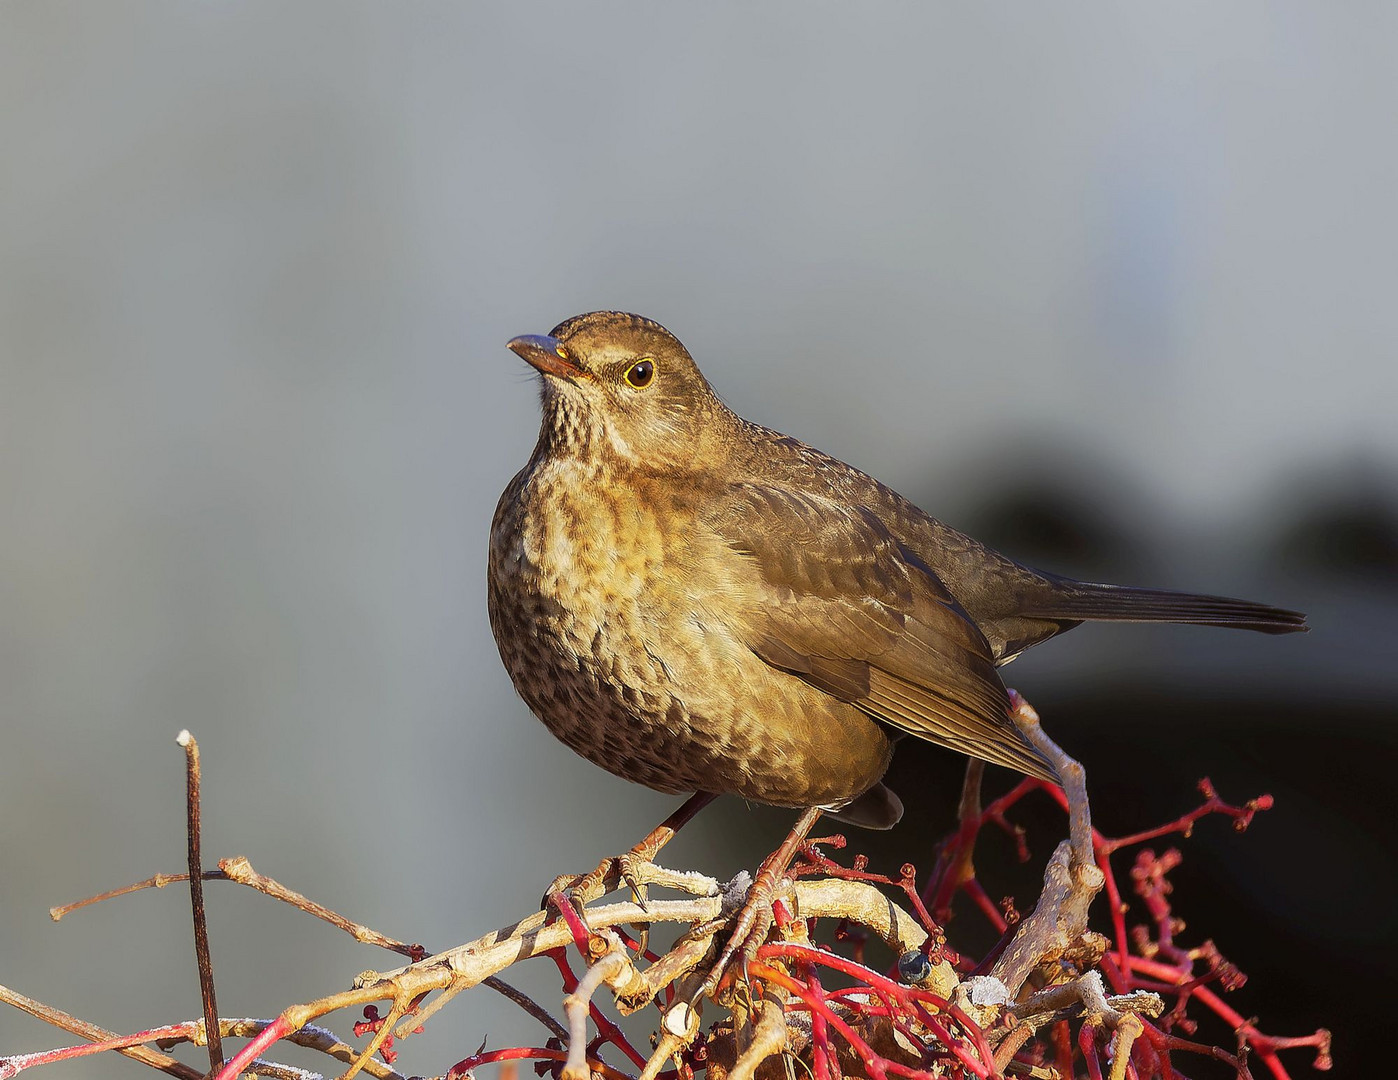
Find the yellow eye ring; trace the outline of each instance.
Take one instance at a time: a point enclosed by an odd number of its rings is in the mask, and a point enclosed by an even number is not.
[[[649,358],[643,358],[632,364],[626,371],[624,375],[625,381],[634,388],[640,389],[645,387],[651,383],[655,374],[655,365],[653,360]]]

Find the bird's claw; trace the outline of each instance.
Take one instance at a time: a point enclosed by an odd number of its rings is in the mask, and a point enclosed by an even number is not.
[[[629,889],[639,907],[645,912],[650,913],[650,908],[648,898],[647,885],[643,878],[643,870],[651,864],[640,858],[632,851],[615,858],[616,870],[620,879]]]
[[[586,905],[609,892],[608,883],[613,877],[628,888],[640,908],[646,912],[650,911],[646,874],[649,862],[633,851],[606,858],[595,868],[585,875],[559,875],[547,888],[540,904],[541,910],[564,903],[570,904],[590,933],[591,929],[586,916]]]
[[[775,882],[768,886],[761,876],[750,889],[747,897],[730,922],[731,932],[723,949],[704,981],[691,997],[690,1004],[695,1005],[705,997],[714,995],[728,971],[734,971],[738,980],[746,986],[748,979],[748,966],[766,940],[775,920],[773,903],[776,892]]]

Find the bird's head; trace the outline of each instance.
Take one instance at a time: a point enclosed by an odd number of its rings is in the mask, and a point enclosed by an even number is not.
[[[539,371],[542,378],[543,438],[554,452],[595,454],[611,452],[641,463],[681,462],[692,457],[696,444],[716,416],[726,411],[684,347],[670,332],[654,321],[636,315],[603,311],[576,316],[556,326],[549,335],[518,336],[507,346]]]

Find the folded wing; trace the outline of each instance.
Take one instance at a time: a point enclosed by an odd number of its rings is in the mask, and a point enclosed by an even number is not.
[[[1057,776],[1009,720],[1007,695],[985,637],[928,566],[893,536],[879,518],[865,507],[850,508],[814,495],[774,486],[735,484],[707,524],[746,561],[736,631],[751,650],[766,662],[897,728],[961,753],[1055,782]]]

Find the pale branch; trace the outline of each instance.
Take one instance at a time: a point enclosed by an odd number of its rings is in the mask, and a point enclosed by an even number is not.
[[[225,880],[246,886],[299,909],[348,933],[358,942],[384,948],[411,958],[424,952],[421,947],[404,943],[353,921],[256,871],[245,856],[234,856],[219,860],[219,870],[205,870],[199,875],[204,881]],[[75,910],[148,888],[163,888],[167,885],[190,880],[189,873],[174,874],[156,874],[144,880],[64,905],[50,908],[50,917],[57,922]]]
[[[751,1040],[741,1052],[728,1073],[727,1080],[752,1080],[757,1068],[762,1062],[786,1049],[789,1038],[785,1008],[788,996],[784,989],[773,986],[764,996],[757,1009],[757,1021],[753,1028]]]
[[[246,857],[236,856],[219,860],[219,867],[226,879],[256,890],[295,907],[348,933],[358,942],[379,947],[410,957],[419,957],[426,951],[420,946],[404,943],[354,921],[255,871]]]
[[[703,1002],[690,1005],[690,999],[702,979],[701,974],[679,976],[675,981],[676,991],[676,1003],[664,1013],[655,1047],[637,1080],[654,1080],[667,1062],[678,1053],[692,1045],[700,1030]]]
[[[1067,797],[1069,818],[1069,835],[1074,862],[1089,864],[1095,862],[1090,808],[1086,787],[1086,774],[1081,764],[1071,757],[1044,732],[1038,713],[1017,691],[1009,690],[1012,708],[1011,718],[1024,736],[1052,763]]]
[[[1117,1028],[1112,1050],[1112,1066],[1107,1080],[1126,1080],[1127,1070],[1130,1060],[1131,1049],[1135,1041],[1144,1032],[1144,1025],[1139,1016],[1133,1013],[1128,1013],[1122,1017]]]
[[[568,1056],[560,1074],[561,1080],[590,1080],[590,1072],[587,1062],[587,1029],[593,992],[605,984],[623,984],[634,969],[619,938],[609,932],[604,932],[603,936],[609,946],[608,951],[590,966],[573,992],[566,996],[563,1003],[568,1024]]]
[[[1011,692],[1014,722],[1036,748],[1052,762],[1061,779],[1067,797],[1070,822],[1070,839],[1059,843],[1045,870],[1043,888],[1033,913],[1021,922],[1012,940],[990,971],[1015,997],[1036,967],[1045,962],[1060,957],[1080,940],[1087,929],[1089,905],[1105,884],[1105,876],[1095,862],[1084,770],[1043,732],[1037,713],[1017,693]]]
[[[1010,1009],[1021,1022],[1042,1026],[1046,1019],[1067,1009],[1080,1006],[1086,1016],[1098,1020],[1110,1029],[1116,1029],[1128,1015],[1140,1014],[1158,1018],[1165,1005],[1159,994],[1143,991],[1107,997],[1100,972],[1089,971],[1066,982],[1048,987],[1013,1005]]]

